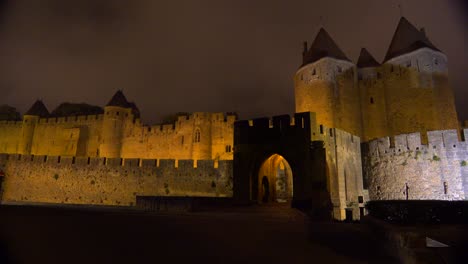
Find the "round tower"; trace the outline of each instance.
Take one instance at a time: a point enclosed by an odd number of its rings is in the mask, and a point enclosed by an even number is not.
[[[359,136],[361,135],[359,91],[355,85],[355,66],[340,49],[326,31],[322,28],[319,32],[310,48],[304,42],[303,63],[294,78],[295,84],[295,88],[296,112],[315,112],[317,117],[317,123],[330,128],[338,128]]]
[[[458,120],[455,107],[453,93],[448,83],[447,57],[429,41],[423,28],[419,30],[410,23],[406,18],[402,17],[399,22],[386,55],[383,67],[386,94],[388,127],[391,135],[434,130],[458,129]]]
[[[35,128],[40,118],[47,117],[49,116],[49,112],[41,100],[37,100],[28,111],[24,114],[23,118],[22,129],[21,135],[18,148],[18,153],[24,155],[31,154]]]
[[[362,141],[366,141],[377,138],[380,138],[388,135],[388,131],[386,115],[386,104],[384,87],[383,83],[381,66],[369,52],[364,48],[362,48],[360,54],[357,65],[358,77],[358,85],[360,90],[362,122]]]
[[[132,113],[132,108],[131,103],[128,102],[123,93],[119,89],[109,102],[104,108],[104,114],[102,126],[102,131],[100,147],[99,154],[100,157],[113,158],[120,158],[121,156],[122,142],[124,130],[124,126],[126,118]]]

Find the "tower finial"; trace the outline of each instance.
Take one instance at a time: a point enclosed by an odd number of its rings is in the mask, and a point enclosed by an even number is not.
[[[324,27],[323,21],[323,17],[322,14],[319,18],[320,27],[324,28],[322,27]]]
[[[400,13],[400,17],[403,17],[403,7],[401,3],[401,1],[398,5],[399,11]]]

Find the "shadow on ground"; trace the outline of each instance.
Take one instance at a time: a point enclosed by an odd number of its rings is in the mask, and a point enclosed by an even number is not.
[[[357,224],[323,223],[312,223],[299,211],[284,207],[266,207],[232,208],[223,211],[194,213],[160,214],[121,209],[53,208],[25,206],[0,206],[0,263],[154,263],[164,261],[170,263],[330,263],[392,263],[392,259],[380,249],[381,244]]]

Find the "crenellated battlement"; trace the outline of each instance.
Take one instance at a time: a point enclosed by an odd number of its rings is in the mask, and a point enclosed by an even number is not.
[[[22,126],[23,122],[24,121],[12,121],[2,120],[1,122],[0,120],[0,125],[3,126]]]
[[[50,125],[57,124],[61,124],[70,123],[74,124],[85,123],[92,121],[102,121],[104,115],[100,114],[98,115],[84,115],[76,116],[58,117],[40,118],[38,123],[41,124],[52,124]]]
[[[194,112],[194,113],[178,115],[176,122],[161,124],[147,125],[143,125],[142,128],[145,135],[152,134],[171,134],[176,133],[180,128],[186,124],[193,123],[197,121],[208,121],[212,123],[233,123],[236,119],[236,115],[228,112],[224,113],[216,113],[198,112]]]
[[[297,113],[293,115],[281,115],[270,117],[264,117],[247,120],[236,121],[235,124],[238,127],[250,127],[254,129],[257,128],[265,129],[266,128],[278,129],[278,128],[282,130],[290,128],[305,128],[305,124],[311,120],[315,118],[315,113],[304,112],[306,113]],[[312,118],[307,114],[312,114],[314,117]]]
[[[381,157],[379,156],[393,155],[409,151],[426,151],[430,150],[435,153],[443,151],[453,151],[457,149],[468,151],[468,145],[466,141],[459,141],[458,130],[439,130],[435,131],[429,131],[426,133],[412,133],[399,135],[392,137],[385,137],[373,140],[366,143],[368,148],[368,155]],[[461,131],[464,139],[468,134],[468,128]],[[423,144],[423,142],[427,142],[427,144]]]
[[[94,157],[55,156],[35,155],[7,154],[0,154],[0,164],[10,161],[39,164],[58,165],[69,166],[67,165],[86,166],[126,167],[142,167],[147,168],[178,169],[182,170],[187,169],[199,169],[199,170],[223,168],[232,163],[232,160],[203,160],[183,159],[179,160],[175,159],[151,159],[129,158],[116,158]]]

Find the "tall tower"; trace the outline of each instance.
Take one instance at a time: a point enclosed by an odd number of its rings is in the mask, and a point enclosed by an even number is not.
[[[331,128],[334,127],[339,128],[359,136],[361,135],[361,127],[359,90],[355,84],[355,66],[345,55],[326,31],[322,27],[318,33],[310,48],[304,42],[303,63],[294,77],[295,85],[296,112],[304,112],[308,111],[317,113],[317,123]]]
[[[419,30],[406,19],[402,17],[399,22],[386,55],[383,66],[384,82],[387,103],[386,105],[389,134],[394,135],[414,132],[445,129],[458,129],[458,120],[454,102],[453,93],[448,83],[447,57],[429,41],[423,29]]]
[[[23,119],[22,130],[18,148],[18,154],[31,154],[31,149],[32,147],[35,128],[40,118],[47,117],[49,116],[49,112],[41,100],[37,100],[25,114],[24,113]]]
[[[362,121],[362,140],[366,141],[382,137],[387,136],[388,131],[386,115],[386,106],[385,93],[383,85],[382,71],[380,67],[381,66],[369,52],[364,48],[362,48],[360,54],[357,65],[358,71],[358,85],[360,90]]]
[[[102,134],[100,147],[99,156],[109,158],[117,158],[121,157],[122,142],[124,130],[125,121],[128,119],[132,112],[132,107],[134,104],[128,102],[126,98],[121,90],[118,90],[114,95],[104,109],[104,114],[102,128]]]

